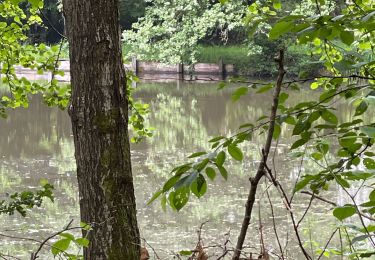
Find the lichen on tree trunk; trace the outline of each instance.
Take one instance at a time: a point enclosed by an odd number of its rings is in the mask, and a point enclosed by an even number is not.
[[[126,83],[125,72],[123,67],[120,40],[120,30],[118,22],[118,0],[63,0],[66,29],[70,50],[71,82],[72,86],[71,117],[75,147],[75,152],[80,199],[81,218],[83,222],[93,223],[93,230],[89,234],[90,246],[84,250],[85,259],[139,259],[139,234],[136,218],[136,210],[130,156],[130,151],[127,126],[128,116],[128,106],[125,87]]]

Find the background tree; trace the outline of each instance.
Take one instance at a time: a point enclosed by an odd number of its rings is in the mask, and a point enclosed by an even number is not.
[[[190,64],[196,62],[196,58],[198,42],[203,39],[208,35],[211,35],[219,30],[221,33],[221,37],[225,40],[227,32],[242,26],[241,20],[245,13],[244,5],[242,0],[235,0],[223,6],[218,2],[206,0],[202,1],[191,1],[185,0],[171,1],[153,0],[146,9],[145,17],[140,18],[138,22],[133,24],[133,30],[128,30],[124,32],[125,43],[129,45],[130,49],[126,55],[129,57],[136,55],[139,59],[160,61],[170,63],[176,63],[185,62]]]
[[[127,126],[128,118],[128,105],[126,89],[126,81],[121,52],[118,4],[118,0],[91,0],[87,1],[73,0],[64,0],[63,4],[66,21],[66,28],[70,49],[72,97],[70,110],[75,146],[75,151],[80,198],[81,218],[84,223],[93,223],[93,230],[89,234],[90,245],[84,252],[85,259],[139,259],[139,235],[136,218],[136,210],[130,156],[130,151]]]
[[[143,17],[145,13],[146,3],[146,1],[142,0],[120,0],[119,2],[120,20],[120,24],[123,30],[128,29],[130,29],[133,23],[137,22],[138,18]]]

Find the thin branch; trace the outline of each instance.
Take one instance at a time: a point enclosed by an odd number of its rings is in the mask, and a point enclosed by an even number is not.
[[[309,203],[304,213],[299,221],[298,220],[297,227],[299,227],[306,215],[311,207],[314,197],[315,196],[311,196]]]
[[[257,173],[254,178],[250,178],[250,189],[247,200],[245,208],[245,214],[236,246],[236,248],[232,260],[238,260],[245,240],[248,227],[250,223],[252,212],[256,196],[257,189],[259,182],[265,174],[265,167],[270,150],[275,124],[277,113],[278,106],[279,102],[279,95],[281,91],[282,84],[284,76],[286,72],[284,69],[284,51],[280,49],[279,56],[276,61],[279,65],[279,69],[278,76],[274,93],[269,126],[267,138],[264,148],[264,155],[258,167]]]
[[[41,13],[43,17],[55,32],[60,36],[65,39],[67,39],[67,37],[62,33],[58,30],[57,29],[49,19],[44,13],[42,9],[38,8],[40,9],[38,9],[40,13]]]
[[[74,220],[71,220],[66,227],[62,230],[57,232],[52,235],[51,235],[45,239],[45,240],[41,242],[39,247],[38,248],[35,253],[32,254],[31,260],[36,260],[38,258],[38,254],[46,243],[51,239],[57,236],[66,231],[74,229],[77,229],[77,227],[73,227],[73,228],[70,227],[73,221]],[[81,227],[78,228],[81,229]]]
[[[313,197],[324,202],[330,204],[335,207],[339,206],[338,205],[338,204],[334,202],[317,195],[309,191],[301,191],[302,194],[306,194],[311,196],[315,196]],[[360,215],[365,218],[372,221],[375,221],[375,218],[372,217],[362,212],[360,212]]]
[[[273,228],[275,235],[276,239],[281,255],[281,259],[284,260],[285,258],[283,250],[279,237],[277,229],[277,225],[276,224],[274,210],[272,201],[269,194],[269,193],[268,189],[266,192],[270,207],[271,211],[272,218]]]
[[[285,206],[289,213],[293,226],[298,243],[299,246],[306,259],[310,260],[312,259],[310,255],[309,255],[304,247],[300,234],[299,235],[298,225],[296,222],[294,214],[291,208],[291,204],[289,200],[288,199],[287,195],[283,188],[280,184],[274,177],[272,173],[272,172],[267,165],[265,165],[266,175],[271,181],[280,193]]]
[[[159,260],[161,260],[161,259],[158,255],[156,251],[153,247],[153,246],[150,245],[145,238],[142,238],[142,239],[146,245],[150,248],[151,248],[151,249],[153,252],[155,257]]]
[[[318,260],[321,259],[321,258],[326,250],[329,244],[336,233],[339,229],[340,228],[336,228],[335,230],[330,237],[325,246],[323,250],[320,255],[319,254]]]

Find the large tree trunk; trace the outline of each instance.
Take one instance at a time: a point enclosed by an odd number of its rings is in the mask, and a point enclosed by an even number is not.
[[[134,260],[139,259],[139,234],[136,218],[136,210],[130,156],[130,151],[127,126],[128,116],[128,106],[126,94],[126,80],[122,59],[118,18],[118,0],[63,0],[66,28],[70,49],[70,58],[72,93],[72,100],[70,110],[74,138],[80,199],[81,218],[83,222],[94,223],[93,230],[89,234],[90,245],[84,252],[85,259],[115,259]]]

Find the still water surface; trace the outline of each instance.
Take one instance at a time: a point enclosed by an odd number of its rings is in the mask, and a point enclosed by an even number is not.
[[[193,199],[179,214],[168,209],[165,213],[158,202],[149,206],[145,205],[154,192],[163,184],[170,174],[171,169],[193,152],[200,151],[209,147],[207,140],[218,135],[232,135],[243,122],[255,122],[258,117],[269,114],[270,99],[265,95],[248,95],[235,104],[230,99],[232,88],[218,92],[214,84],[143,83],[138,86],[136,96],[151,105],[149,124],[157,129],[153,138],[132,146],[132,157],[139,225],[142,237],[151,245],[162,259],[172,259],[173,252],[195,248],[197,237],[196,231],[202,222],[210,221],[204,225],[202,236],[206,245],[223,244],[229,231],[231,243],[234,247],[244,212],[244,206],[249,186],[249,178],[255,171],[259,158],[260,148],[265,140],[265,136],[255,136],[253,141],[245,146],[246,156],[244,164],[229,162],[230,177],[227,183],[219,177],[209,185],[207,194],[201,200]],[[78,197],[75,172],[74,149],[70,120],[66,112],[44,106],[39,99],[34,97],[29,108],[10,112],[8,119],[0,121],[0,199],[4,198],[7,193],[38,188],[40,179],[44,178],[54,185],[56,199],[54,203],[46,202],[42,208],[31,211],[25,219],[17,215],[0,217],[0,233],[17,237],[25,237],[41,240],[64,226],[73,218],[78,225],[79,221]],[[325,244],[336,224],[326,204],[314,201],[312,212],[306,219],[301,229],[304,241],[313,241],[306,244],[308,249],[314,251]],[[293,141],[288,134],[289,129],[284,127],[282,133],[282,138],[276,149],[275,167],[280,180],[290,193],[300,169],[300,160],[290,158],[287,146]],[[272,187],[269,191],[274,202],[276,223],[283,245],[287,246],[290,259],[302,259],[296,248],[296,242],[285,210],[277,192]],[[272,219],[267,198],[265,194],[266,184],[263,184],[259,193],[262,223],[266,248],[274,252],[278,252],[272,225]],[[22,259],[28,259],[31,251],[36,249],[37,244],[20,239],[0,237],[0,252],[17,256]],[[259,222],[257,207],[248,235],[247,244],[251,252],[259,252]],[[309,201],[309,197],[303,194],[296,196],[294,210],[298,217],[302,215]],[[290,93],[290,103],[300,102],[319,94],[306,91],[301,93]],[[341,121],[349,121],[352,115],[348,107],[338,106]],[[317,166],[309,162],[301,168],[302,173],[313,173],[317,171]],[[344,203],[343,195],[329,198],[340,205]],[[221,249],[209,252],[221,255]],[[42,259],[50,259],[53,257],[44,255]]]

